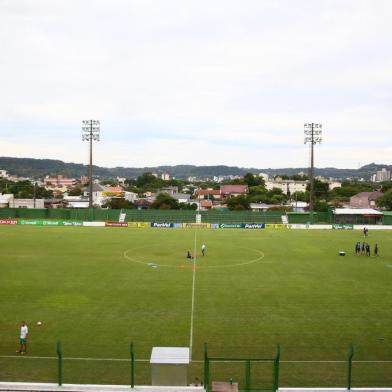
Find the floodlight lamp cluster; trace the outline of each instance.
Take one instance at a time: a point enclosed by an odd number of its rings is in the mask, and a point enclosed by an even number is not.
[[[305,123],[304,126],[305,139],[304,142],[305,144],[309,142],[314,144],[323,142],[322,141],[322,124],[309,123]]]
[[[84,141],[99,141],[100,139],[100,134],[99,136],[100,128],[100,121],[96,120],[83,120],[82,123],[82,132],[83,130],[82,139]]]

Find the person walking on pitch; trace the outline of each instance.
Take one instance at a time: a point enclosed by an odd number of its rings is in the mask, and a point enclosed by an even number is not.
[[[206,249],[206,245],[203,243],[201,248],[202,254],[202,256],[205,256]]]

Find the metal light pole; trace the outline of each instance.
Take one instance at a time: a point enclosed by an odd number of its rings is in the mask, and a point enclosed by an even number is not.
[[[33,207],[35,210],[36,206],[36,193],[37,187],[37,183],[35,180],[33,187]]]
[[[309,174],[310,190],[309,209],[311,213],[313,213],[314,205],[314,145],[317,143],[321,143],[322,139],[322,125],[314,123],[305,123],[304,128],[305,138],[304,143],[310,143],[311,157],[310,167]]]
[[[89,208],[93,208],[93,190],[92,167],[92,145],[93,141],[100,141],[100,122],[97,120],[82,120],[82,141],[88,141],[90,145],[89,174]]]

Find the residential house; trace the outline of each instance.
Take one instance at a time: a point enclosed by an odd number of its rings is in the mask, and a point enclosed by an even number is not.
[[[267,190],[271,190],[274,188],[280,189],[285,194],[292,194],[296,192],[305,192],[307,187],[308,181],[283,180],[279,177],[278,177],[274,180],[270,180],[265,182],[265,186]]]
[[[44,208],[65,208],[67,204],[67,202],[62,199],[54,198],[50,199],[45,199],[44,202]]]
[[[167,186],[169,187],[165,187],[159,190],[157,193],[166,193],[172,196],[177,193],[178,193],[178,186]]]
[[[89,206],[89,200],[87,199],[83,196],[64,196],[63,200],[67,203],[67,207],[74,208],[88,208]]]
[[[200,189],[196,190],[196,196],[198,201],[203,200],[213,200],[211,201],[217,200],[221,200],[221,192],[220,190],[210,189]]]
[[[45,188],[50,189],[64,189],[66,190],[75,186],[77,182],[76,179],[67,178],[61,175],[58,175],[54,177],[46,176],[43,181]]]
[[[212,209],[213,205],[213,204],[212,200],[204,199],[199,201],[199,209],[202,210],[208,210]]]
[[[250,203],[250,209],[253,211],[265,211],[272,207],[271,206],[271,205],[263,203]]]
[[[92,189],[92,198],[93,204],[101,206],[107,199],[108,198],[104,195],[106,191],[107,193],[107,187],[103,186],[104,185],[94,183]],[[84,189],[84,194],[83,192],[84,197],[88,198],[89,196],[89,187],[88,187]]]
[[[44,207],[44,199],[13,199],[10,203],[10,207],[13,208],[28,208],[32,209],[33,208],[38,208],[43,209]]]
[[[125,191],[124,194],[124,199],[130,202],[134,203],[138,198],[138,194],[134,192]]]
[[[377,199],[383,195],[383,193],[378,191],[373,191],[375,192],[362,192],[355,195],[350,198],[350,204],[349,202],[350,207],[355,208],[372,208],[376,207],[376,203]]]
[[[248,185],[224,185],[220,187],[220,191],[221,197],[225,198],[229,197],[233,197],[246,194],[249,192]]]
[[[12,194],[0,194],[0,208],[8,208],[13,205],[12,204],[14,199],[14,195]]]
[[[193,202],[194,201],[190,200],[191,196],[190,194],[180,193],[176,193],[171,196],[178,201],[180,203],[192,204]]]

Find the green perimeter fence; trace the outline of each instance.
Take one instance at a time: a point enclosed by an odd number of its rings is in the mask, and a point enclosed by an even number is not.
[[[44,219],[80,221],[119,221],[120,210],[102,209],[33,209],[5,208],[0,210],[0,219]],[[202,222],[211,223],[282,223],[282,216],[287,214],[283,211],[261,212],[243,211],[200,211]],[[162,210],[123,210],[126,215],[125,220],[131,222],[166,222],[187,223],[196,221],[196,216],[198,212],[194,211]],[[309,213],[287,213],[288,223],[307,223],[311,221],[311,217]],[[330,218],[328,213],[313,213],[313,223],[328,223]]]
[[[298,361],[282,360],[281,351],[279,346],[265,357],[235,357],[227,355],[209,356],[206,343],[203,359],[191,361],[187,373],[187,385],[202,385],[206,391],[211,392],[221,383],[237,385],[239,391],[247,392],[276,391],[281,387],[336,387],[350,389],[356,387],[392,387],[392,361],[367,361],[361,356],[356,361],[354,348],[351,344],[344,355],[344,350],[340,350],[339,360],[329,361],[312,360]],[[133,388],[137,385],[152,385],[152,366],[148,358],[139,358],[132,342],[124,351],[125,356],[121,358],[98,358],[68,357],[66,348],[59,341],[50,356],[0,356],[0,381],[9,382],[49,382],[59,384],[99,384],[128,385]]]
[[[291,212],[287,213],[283,211],[265,211],[261,212],[245,211],[199,211],[201,212],[182,210],[142,210],[131,209],[122,211],[126,214],[125,221],[130,222],[157,222],[161,223],[165,222],[188,223],[196,221],[196,215],[200,213],[202,222],[209,223],[256,223],[277,224],[282,223],[282,216],[287,216],[287,222],[290,224],[329,224],[338,223],[343,224],[347,223],[354,224],[375,224],[374,217],[361,216],[357,215],[335,217],[331,212],[297,213]],[[83,221],[118,221],[121,210],[104,209],[35,209],[13,208],[4,208],[0,210],[0,219],[37,219]],[[392,225],[392,212],[385,212],[380,223],[387,225]]]

